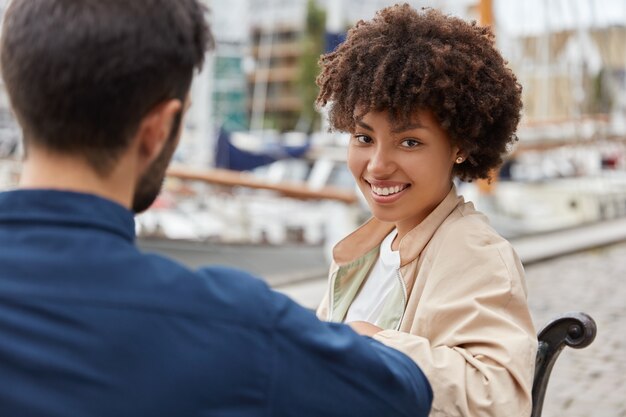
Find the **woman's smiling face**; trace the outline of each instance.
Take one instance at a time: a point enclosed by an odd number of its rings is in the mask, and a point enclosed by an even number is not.
[[[400,238],[416,226],[443,200],[450,190],[452,182],[452,169],[457,157],[462,156],[458,148],[451,144],[449,137],[429,110],[417,110],[413,116],[409,124],[405,126],[392,125],[387,112],[369,112],[357,121],[355,129],[351,136],[348,152],[348,166],[375,217],[383,221],[395,222]]]

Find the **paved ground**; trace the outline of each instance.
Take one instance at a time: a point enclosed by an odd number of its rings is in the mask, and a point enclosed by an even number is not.
[[[592,345],[582,350],[565,349],[555,365],[545,399],[543,417],[626,417],[626,243],[623,243],[528,266],[526,270],[530,306],[535,324],[539,328],[552,318],[566,311],[583,311],[591,315],[597,323],[598,334]]]
[[[192,268],[196,268],[208,265],[221,265],[235,267],[246,270],[257,276],[264,278],[270,285],[275,287],[326,276],[328,270],[328,266],[322,246],[287,244],[278,246],[274,245],[248,244],[223,244],[207,242],[196,242],[174,241],[162,239],[146,239],[138,238],[137,243],[143,251],[159,253],[176,260]]]
[[[591,315],[597,323],[598,331],[596,339],[592,345],[582,350],[564,349],[554,367],[544,402],[543,417],[626,417],[626,243],[622,243],[533,264],[526,267],[530,306],[534,321],[538,329],[554,317],[569,311],[583,311]],[[315,308],[325,289],[325,280],[319,279],[280,288],[305,306]]]

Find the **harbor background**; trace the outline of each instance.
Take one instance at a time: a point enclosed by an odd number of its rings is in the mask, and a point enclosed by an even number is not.
[[[513,242],[526,268],[530,308],[537,329],[566,311],[585,311],[597,321],[598,335],[592,346],[580,351],[566,349],[556,363],[544,403],[544,417],[626,417],[626,284],[626,20],[626,3],[622,0],[527,0],[523,2],[463,0],[408,1],[415,7],[430,7],[493,27],[498,44],[524,88],[524,112],[517,145],[491,183],[458,184],[459,190],[489,216],[494,227]],[[308,308],[315,308],[323,294],[332,245],[369,215],[345,166],[346,134],[327,132],[324,117],[313,105],[317,56],[341,40],[348,28],[360,19],[370,19],[379,8],[395,3],[387,0],[206,0],[217,41],[216,52],[209,54],[203,71],[194,79],[191,111],[186,119],[182,140],[162,194],[150,211],[137,217],[138,243],[142,249],[169,255],[192,267],[217,263],[243,267]],[[0,190],[14,188],[19,180],[22,152],[19,133],[0,82]]]

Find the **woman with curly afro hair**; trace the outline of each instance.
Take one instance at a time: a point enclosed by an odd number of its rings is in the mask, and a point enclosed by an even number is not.
[[[360,21],[349,32],[345,42],[320,60],[322,71],[317,80],[320,89],[317,104],[328,109],[331,128],[351,133],[347,163],[374,217],[335,246],[329,280],[329,289],[317,312],[325,320],[348,323],[358,332],[396,348],[413,358],[429,379],[435,396],[431,416],[530,416],[531,390],[537,344],[536,335],[528,309],[522,264],[510,244],[489,226],[487,218],[457,194],[453,179],[469,180],[488,177],[489,172],[500,165],[509,145],[514,142],[521,109],[521,87],[496,48],[491,30],[430,9],[418,11],[405,4],[382,9],[371,21]]]

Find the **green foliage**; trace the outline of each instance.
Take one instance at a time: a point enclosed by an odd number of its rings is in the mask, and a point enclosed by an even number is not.
[[[610,88],[611,80],[606,68],[602,68],[593,79],[593,90],[591,100],[591,111],[594,113],[610,113],[613,106],[612,88]]]
[[[305,32],[301,40],[302,55],[299,58],[299,72],[298,89],[303,105],[301,117],[305,120],[309,131],[319,128],[320,118],[319,114],[315,109],[314,103],[318,93],[318,88],[315,83],[315,79],[319,71],[318,62],[320,55],[324,52],[325,30],[326,14],[324,10],[317,6],[315,0],[308,0]]]

